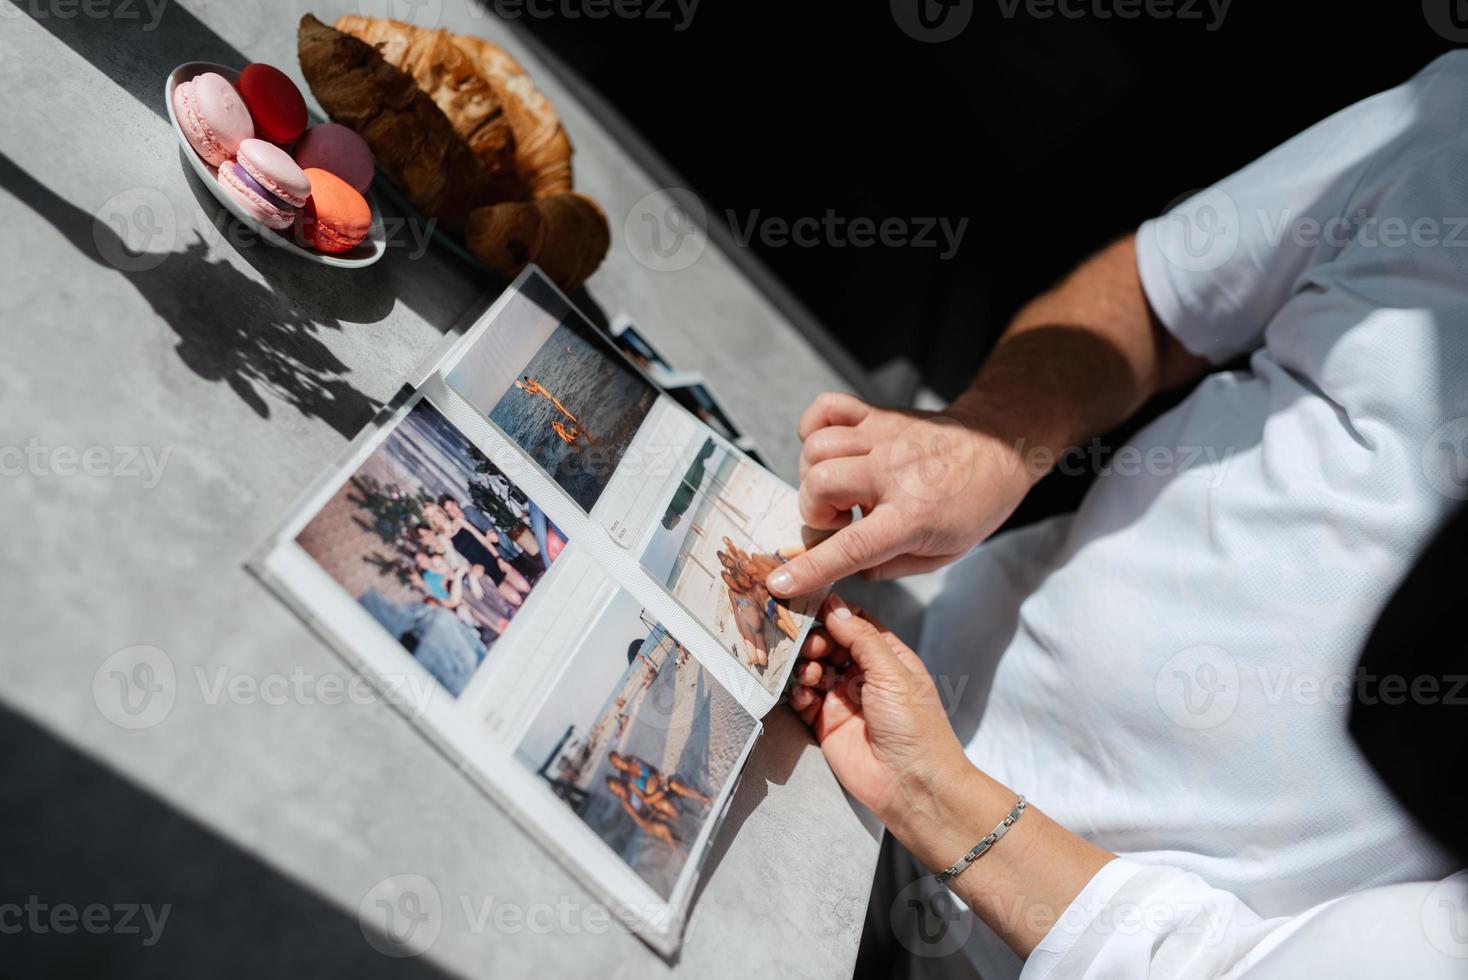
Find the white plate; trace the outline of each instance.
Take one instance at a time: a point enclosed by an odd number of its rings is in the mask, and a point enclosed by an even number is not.
[[[246,225],[259,233],[262,241],[320,264],[346,268],[361,268],[377,262],[386,252],[386,235],[381,215],[370,190],[365,196],[371,210],[372,219],[367,238],[355,248],[343,253],[328,255],[297,244],[290,235],[267,227],[248,214],[217,182],[216,169],[208,164],[192,147],[180,126],[174,108],[173,92],[177,85],[206,72],[217,72],[233,85],[237,83],[240,71],[220,65],[204,62],[189,62],[179,66],[170,73],[165,83],[164,94],[169,118],[188,159],[204,184],[229,212]]]

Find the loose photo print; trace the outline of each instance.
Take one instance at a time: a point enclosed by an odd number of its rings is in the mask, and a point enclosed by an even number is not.
[[[628,318],[621,316],[611,326],[610,333],[613,343],[644,371],[659,385],[666,385],[675,372],[673,368],[649,341],[647,341]]]
[[[450,695],[458,696],[566,544],[566,537],[522,491],[426,400],[420,400],[295,538],[297,543],[401,645]]]
[[[657,399],[657,389],[544,280],[532,277],[516,292],[446,377],[447,383],[521,447],[582,509],[590,513]]]
[[[769,472],[713,439],[707,438],[684,474],[641,556],[641,564],[692,615],[711,630],[729,652],[771,691],[776,694],[821,597],[812,595],[791,600],[775,599],[763,585],[768,574],[803,551],[800,516],[793,491]]]
[[[664,900],[670,899],[698,838],[716,816],[715,802],[733,777],[758,723],[632,595],[619,591],[603,613],[590,625],[540,711],[516,749],[516,757]]]

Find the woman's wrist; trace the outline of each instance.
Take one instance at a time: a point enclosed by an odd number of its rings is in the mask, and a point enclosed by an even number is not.
[[[961,752],[913,773],[902,782],[886,814],[880,814],[885,825],[908,850],[934,872],[946,867],[967,851],[1010,811],[1017,796],[978,769]]]

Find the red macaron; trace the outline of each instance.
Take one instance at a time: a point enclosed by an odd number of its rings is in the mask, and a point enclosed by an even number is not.
[[[311,196],[297,213],[297,230],[304,241],[321,252],[333,254],[351,250],[368,236],[372,220],[371,209],[363,196],[347,182],[334,174],[318,168],[307,168],[304,172],[310,183]]]
[[[235,86],[253,119],[257,137],[279,144],[291,144],[305,131],[307,123],[307,108],[303,96],[291,79],[278,69],[267,64],[256,63],[245,66]]]

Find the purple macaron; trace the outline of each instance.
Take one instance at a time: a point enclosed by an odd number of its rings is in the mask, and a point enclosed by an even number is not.
[[[180,127],[191,145],[206,162],[215,167],[234,156],[241,142],[256,135],[250,113],[234,87],[222,76],[213,72],[206,72],[175,86],[173,93],[174,111]]]
[[[219,166],[217,180],[252,217],[269,227],[282,230],[291,226],[295,218],[296,209],[304,205],[311,192],[310,182],[301,168],[285,151],[270,143],[257,139],[247,139],[240,143],[235,159]]]
[[[366,141],[354,131],[338,123],[321,123],[308,129],[294,146],[294,159],[304,169],[316,168],[327,171],[342,179],[360,193],[365,194],[373,179],[375,166],[374,157]]]

